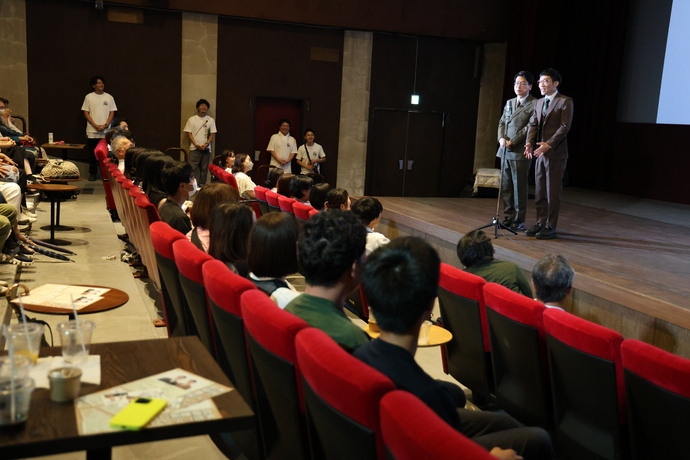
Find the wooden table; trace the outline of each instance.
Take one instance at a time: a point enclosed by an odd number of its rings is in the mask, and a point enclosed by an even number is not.
[[[111,448],[115,446],[248,429],[254,428],[254,414],[236,390],[212,398],[222,415],[222,419],[193,422],[169,426],[150,428],[139,431],[120,431],[80,436],[77,428],[74,404],[57,404],[50,401],[49,389],[36,389],[32,396],[29,416],[24,428],[14,432],[0,432],[0,458],[5,459],[23,458],[86,450],[88,459],[97,458],[110,458]],[[81,396],[177,368],[181,368],[223,385],[234,387],[196,336],[174,338],[97,344],[91,344],[91,354],[99,354],[101,358],[101,385],[82,385]],[[40,356],[56,356],[61,354],[61,347],[41,348]]]
[[[83,150],[86,144],[53,144],[48,143],[40,145],[44,149],[61,149],[61,158],[64,160],[68,160],[68,153],[70,149],[75,150]]]
[[[105,286],[87,285],[73,285],[76,286],[82,286],[88,288],[104,288],[110,290],[101,296],[104,298],[79,310],[78,314],[99,312],[115,308],[121,306],[129,300],[128,294],[121,290]],[[55,314],[63,314],[68,315],[72,313],[72,310],[63,309],[40,305],[30,304],[24,301],[23,305],[26,310],[37,312]],[[16,304],[12,303],[13,307]]]
[[[26,188],[44,192],[51,202],[50,240],[48,240],[49,243],[59,245],[68,245],[72,243],[64,240],[56,240],[54,234],[56,227],[60,227],[60,200],[56,199],[58,192],[66,192],[79,190],[79,187],[73,185],[59,184],[29,184]],[[73,230],[72,226],[71,227],[57,228],[60,230]],[[57,205],[57,213],[56,210],[56,203]]]
[[[439,326],[432,325],[430,329],[428,338],[428,342],[424,344],[418,342],[418,347],[430,347],[439,346],[444,344],[452,340],[453,336],[451,332]],[[374,332],[369,330],[369,324],[367,324],[363,330],[372,338],[377,338],[380,336],[380,332]]]

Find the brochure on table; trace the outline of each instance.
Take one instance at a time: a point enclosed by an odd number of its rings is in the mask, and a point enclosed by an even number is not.
[[[72,298],[77,311],[102,299],[104,294],[111,290],[107,288],[98,288],[85,286],[46,284],[30,291],[30,295],[22,296],[21,299],[24,304],[66,309],[72,311]],[[19,304],[19,298],[12,300],[12,303]]]

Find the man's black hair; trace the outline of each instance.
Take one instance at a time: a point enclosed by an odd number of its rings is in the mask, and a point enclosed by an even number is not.
[[[300,265],[307,284],[314,286],[333,287],[347,270],[351,270],[353,263],[364,255],[367,231],[358,218],[348,211],[334,210],[327,212],[320,212],[308,220],[305,224],[298,244]]]
[[[554,82],[558,81],[556,82],[562,83],[562,77],[560,73],[555,69],[551,68],[548,68],[540,72],[540,76],[546,76],[550,77],[553,81]]]
[[[207,100],[203,99],[201,99],[198,101],[197,102],[195,107],[198,109],[201,104],[205,104],[210,110],[211,105],[210,104]]]
[[[472,230],[463,237],[458,243],[456,250],[461,263],[466,267],[480,266],[485,264],[494,260],[494,249],[492,245],[491,240],[482,230]]]
[[[162,170],[161,177],[164,190],[169,196],[174,196],[178,191],[180,183],[190,183],[192,172],[192,167],[188,162],[176,161],[170,164],[169,164]]]
[[[532,272],[532,282],[534,286],[537,299],[544,303],[559,302],[565,298],[572,285],[575,273],[565,257],[561,255],[553,254],[547,254],[534,265]]]
[[[351,206],[351,210],[362,222],[366,226],[367,226],[382,214],[383,208],[379,200],[373,197],[363,197]]]
[[[401,237],[393,240],[388,244],[379,248],[370,254],[364,266],[362,277],[362,284],[368,302],[381,329],[388,332],[401,334],[409,332],[425,311],[429,309],[437,295],[440,267],[440,259],[434,248],[422,239],[415,237]]]
[[[529,85],[533,85],[534,81],[534,77],[530,72],[526,71],[519,71],[514,77],[514,82],[516,82],[518,77],[524,77],[527,81]]]
[[[101,80],[104,84],[106,83],[104,78],[103,77],[99,75],[94,75],[96,76],[91,77],[90,82],[90,86],[97,84],[98,80]]]

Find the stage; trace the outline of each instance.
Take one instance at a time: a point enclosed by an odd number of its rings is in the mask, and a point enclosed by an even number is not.
[[[558,240],[538,240],[526,237],[522,231],[516,236],[505,230],[499,231],[499,238],[493,240],[497,259],[513,261],[529,275],[534,263],[547,253],[553,252],[565,255],[575,270],[574,292],[566,306],[569,312],[618,331],[625,337],[639,339],[690,359],[690,236],[690,206],[580,189],[565,188],[558,230]],[[473,229],[490,223],[496,211],[496,200],[485,198],[407,198],[379,197],[384,207],[383,219],[377,230],[391,238],[406,235],[421,236],[437,248],[443,262],[462,268],[456,254],[456,244],[463,235]],[[529,199],[526,226],[533,225],[535,217],[533,199]],[[484,230],[493,236],[493,226]]]

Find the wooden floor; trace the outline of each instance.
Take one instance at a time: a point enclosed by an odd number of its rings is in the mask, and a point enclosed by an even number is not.
[[[688,210],[664,203],[597,193],[580,193],[566,189],[559,222],[558,239],[545,241],[527,237],[522,232],[515,236],[506,231],[499,231],[499,238],[493,240],[497,258],[513,261],[528,273],[537,260],[549,252],[563,254],[568,258],[576,272],[574,288],[595,297],[685,329],[690,329],[690,230],[687,226]],[[455,253],[455,246],[462,235],[473,229],[490,223],[496,212],[496,200],[479,198],[402,198],[380,197],[384,211],[381,231],[393,237],[405,234],[424,235],[435,242],[444,262],[461,267]],[[534,215],[533,200],[529,200],[528,225]],[[495,229],[491,227],[484,230],[493,235]]]

